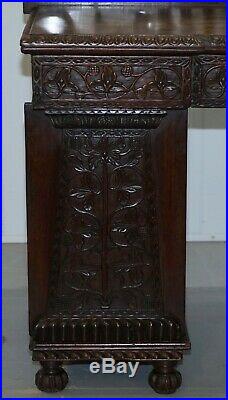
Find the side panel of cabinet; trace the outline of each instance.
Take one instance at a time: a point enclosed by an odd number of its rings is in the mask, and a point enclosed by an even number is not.
[[[157,141],[156,158],[159,186],[158,191],[159,195],[160,223],[160,246],[162,258],[161,262],[163,267],[163,290],[164,312],[167,314],[173,314],[184,321],[185,313],[185,282],[186,248],[186,191],[187,169],[187,122],[188,114],[187,110],[182,110],[178,111],[170,111],[167,118],[164,118],[157,130]]]
[[[59,162],[61,149],[62,131],[54,128],[49,118],[41,111],[33,111],[31,104],[25,104],[25,111],[26,151],[26,170],[27,192],[27,219],[28,241],[28,268],[29,290],[29,312],[30,330],[33,323],[39,319],[45,312],[47,303],[49,270],[51,265],[51,259],[53,251],[53,246],[58,193],[58,180]]]

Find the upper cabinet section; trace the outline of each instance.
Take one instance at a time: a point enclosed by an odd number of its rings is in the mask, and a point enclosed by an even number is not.
[[[24,12],[31,12],[21,40],[22,51],[26,53],[39,54],[82,54],[94,52],[95,48],[97,54],[107,54],[112,48],[112,53],[118,54],[167,54],[175,52],[182,53],[209,54],[225,54],[225,3],[189,3],[185,2],[175,3],[95,3],[50,3],[25,3]]]

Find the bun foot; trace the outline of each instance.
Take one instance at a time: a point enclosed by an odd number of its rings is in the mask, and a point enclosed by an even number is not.
[[[171,394],[175,392],[181,385],[182,379],[181,374],[177,371],[175,369],[176,362],[174,361],[158,361],[154,364],[154,368],[152,371],[149,376],[149,384],[154,390],[156,392],[160,394]]]
[[[45,392],[52,393],[56,392],[61,391],[65,388],[68,382],[68,376],[64,369],[60,367],[61,363],[55,362],[43,362],[41,363],[42,367],[36,374],[35,379],[35,383],[38,389]]]

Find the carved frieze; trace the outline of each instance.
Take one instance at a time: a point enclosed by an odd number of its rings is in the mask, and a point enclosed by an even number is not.
[[[192,105],[196,107],[225,107],[225,81],[226,71],[225,60],[225,56],[198,56],[194,57],[194,61],[192,87]]]
[[[111,110],[99,109],[87,110],[70,109],[66,110],[46,111],[46,114],[50,116],[53,124],[56,128],[72,129],[76,129],[80,128],[89,129],[144,129],[157,128],[162,118],[166,115],[166,111],[158,110],[123,110],[117,109]]]
[[[33,103],[36,108],[71,107],[78,104],[87,104],[108,107],[115,103],[115,106],[142,107],[179,108],[187,107],[190,103],[191,87],[191,62],[189,57],[150,57],[145,58],[125,57],[121,58],[113,57],[61,57],[33,56]]]
[[[147,349],[137,350],[130,350],[124,349],[108,349],[104,350],[100,349],[89,350],[89,349],[84,350],[80,350],[74,351],[73,349],[69,350],[41,350],[33,351],[33,360],[36,361],[93,361],[97,360],[98,361],[104,358],[113,358],[117,361],[136,360],[142,361],[163,360],[181,360],[183,356],[183,352],[176,350],[151,350]]]
[[[91,35],[87,34],[83,35],[57,35],[53,34],[49,35],[28,35],[24,34],[21,43],[22,51],[31,53],[46,49],[52,50],[60,46],[64,48],[68,53],[72,50],[83,49],[96,47],[116,49],[135,49],[140,48],[144,49],[161,50],[165,51],[168,50],[186,50],[190,52],[196,50],[208,50],[225,49],[225,35],[173,35],[155,35],[151,36],[143,35]]]

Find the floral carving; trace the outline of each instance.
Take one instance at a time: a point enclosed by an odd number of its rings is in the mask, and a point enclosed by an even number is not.
[[[216,98],[221,98],[225,93],[225,66],[215,66],[211,68],[205,73],[204,80],[204,89],[206,96]]]
[[[181,83],[177,74],[173,74],[173,80],[170,76],[170,71],[167,67],[162,70],[154,68],[149,68],[142,74],[130,74],[129,66],[124,69],[124,77],[133,77],[129,82],[121,82],[113,67],[109,65],[105,65],[97,69],[96,74],[91,67],[83,74],[79,69],[66,67],[60,68],[52,68],[45,73],[43,86],[45,93],[50,99],[57,99],[68,94],[76,98],[86,98],[90,96],[102,99],[117,99],[125,97],[141,98],[144,99],[154,97],[170,99],[180,96],[181,88]]]
[[[194,58],[194,67],[193,90],[193,105],[201,107],[225,107],[225,78],[226,74],[225,61],[225,57],[221,56],[199,56]]]
[[[106,57],[102,60],[95,58],[77,58],[67,57],[63,58],[47,57],[40,57],[36,56],[33,60],[34,70],[34,101],[37,106],[44,104],[48,105],[55,101],[57,105],[65,104],[66,105],[75,104],[79,101],[90,102],[94,100],[99,100],[100,102],[117,100],[121,102],[128,100],[137,104],[148,101],[151,106],[161,104],[170,107],[182,107],[190,98],[190,62],[189,58],[161,58],[155,57],[141,60],[137,59]],[[37,68],[40,69],[40,79],[36,80],[37,72]],[[39,97],[37,94],[36,88],[39,88]]]
[[[151,146],[150,136],[152,131],[144,130],[87,130],[76,130],[65,130],[65,150],[63,175],[67,177],[61,206],[62,232],[58,246],[60,250],[58,273],[52,284],[51,307],[57,304],[63,311],[66,304],[74,310],[78,312],[90,309],[100,309],[159,310],[161,305],[160,282],[160,268],[156,210],[156,182],[153,174],[154,166],[150,157],[145,154],[145,146]],[[147,192],[143,185],[144,174],[150,171],[150,184],[153,189]]]

